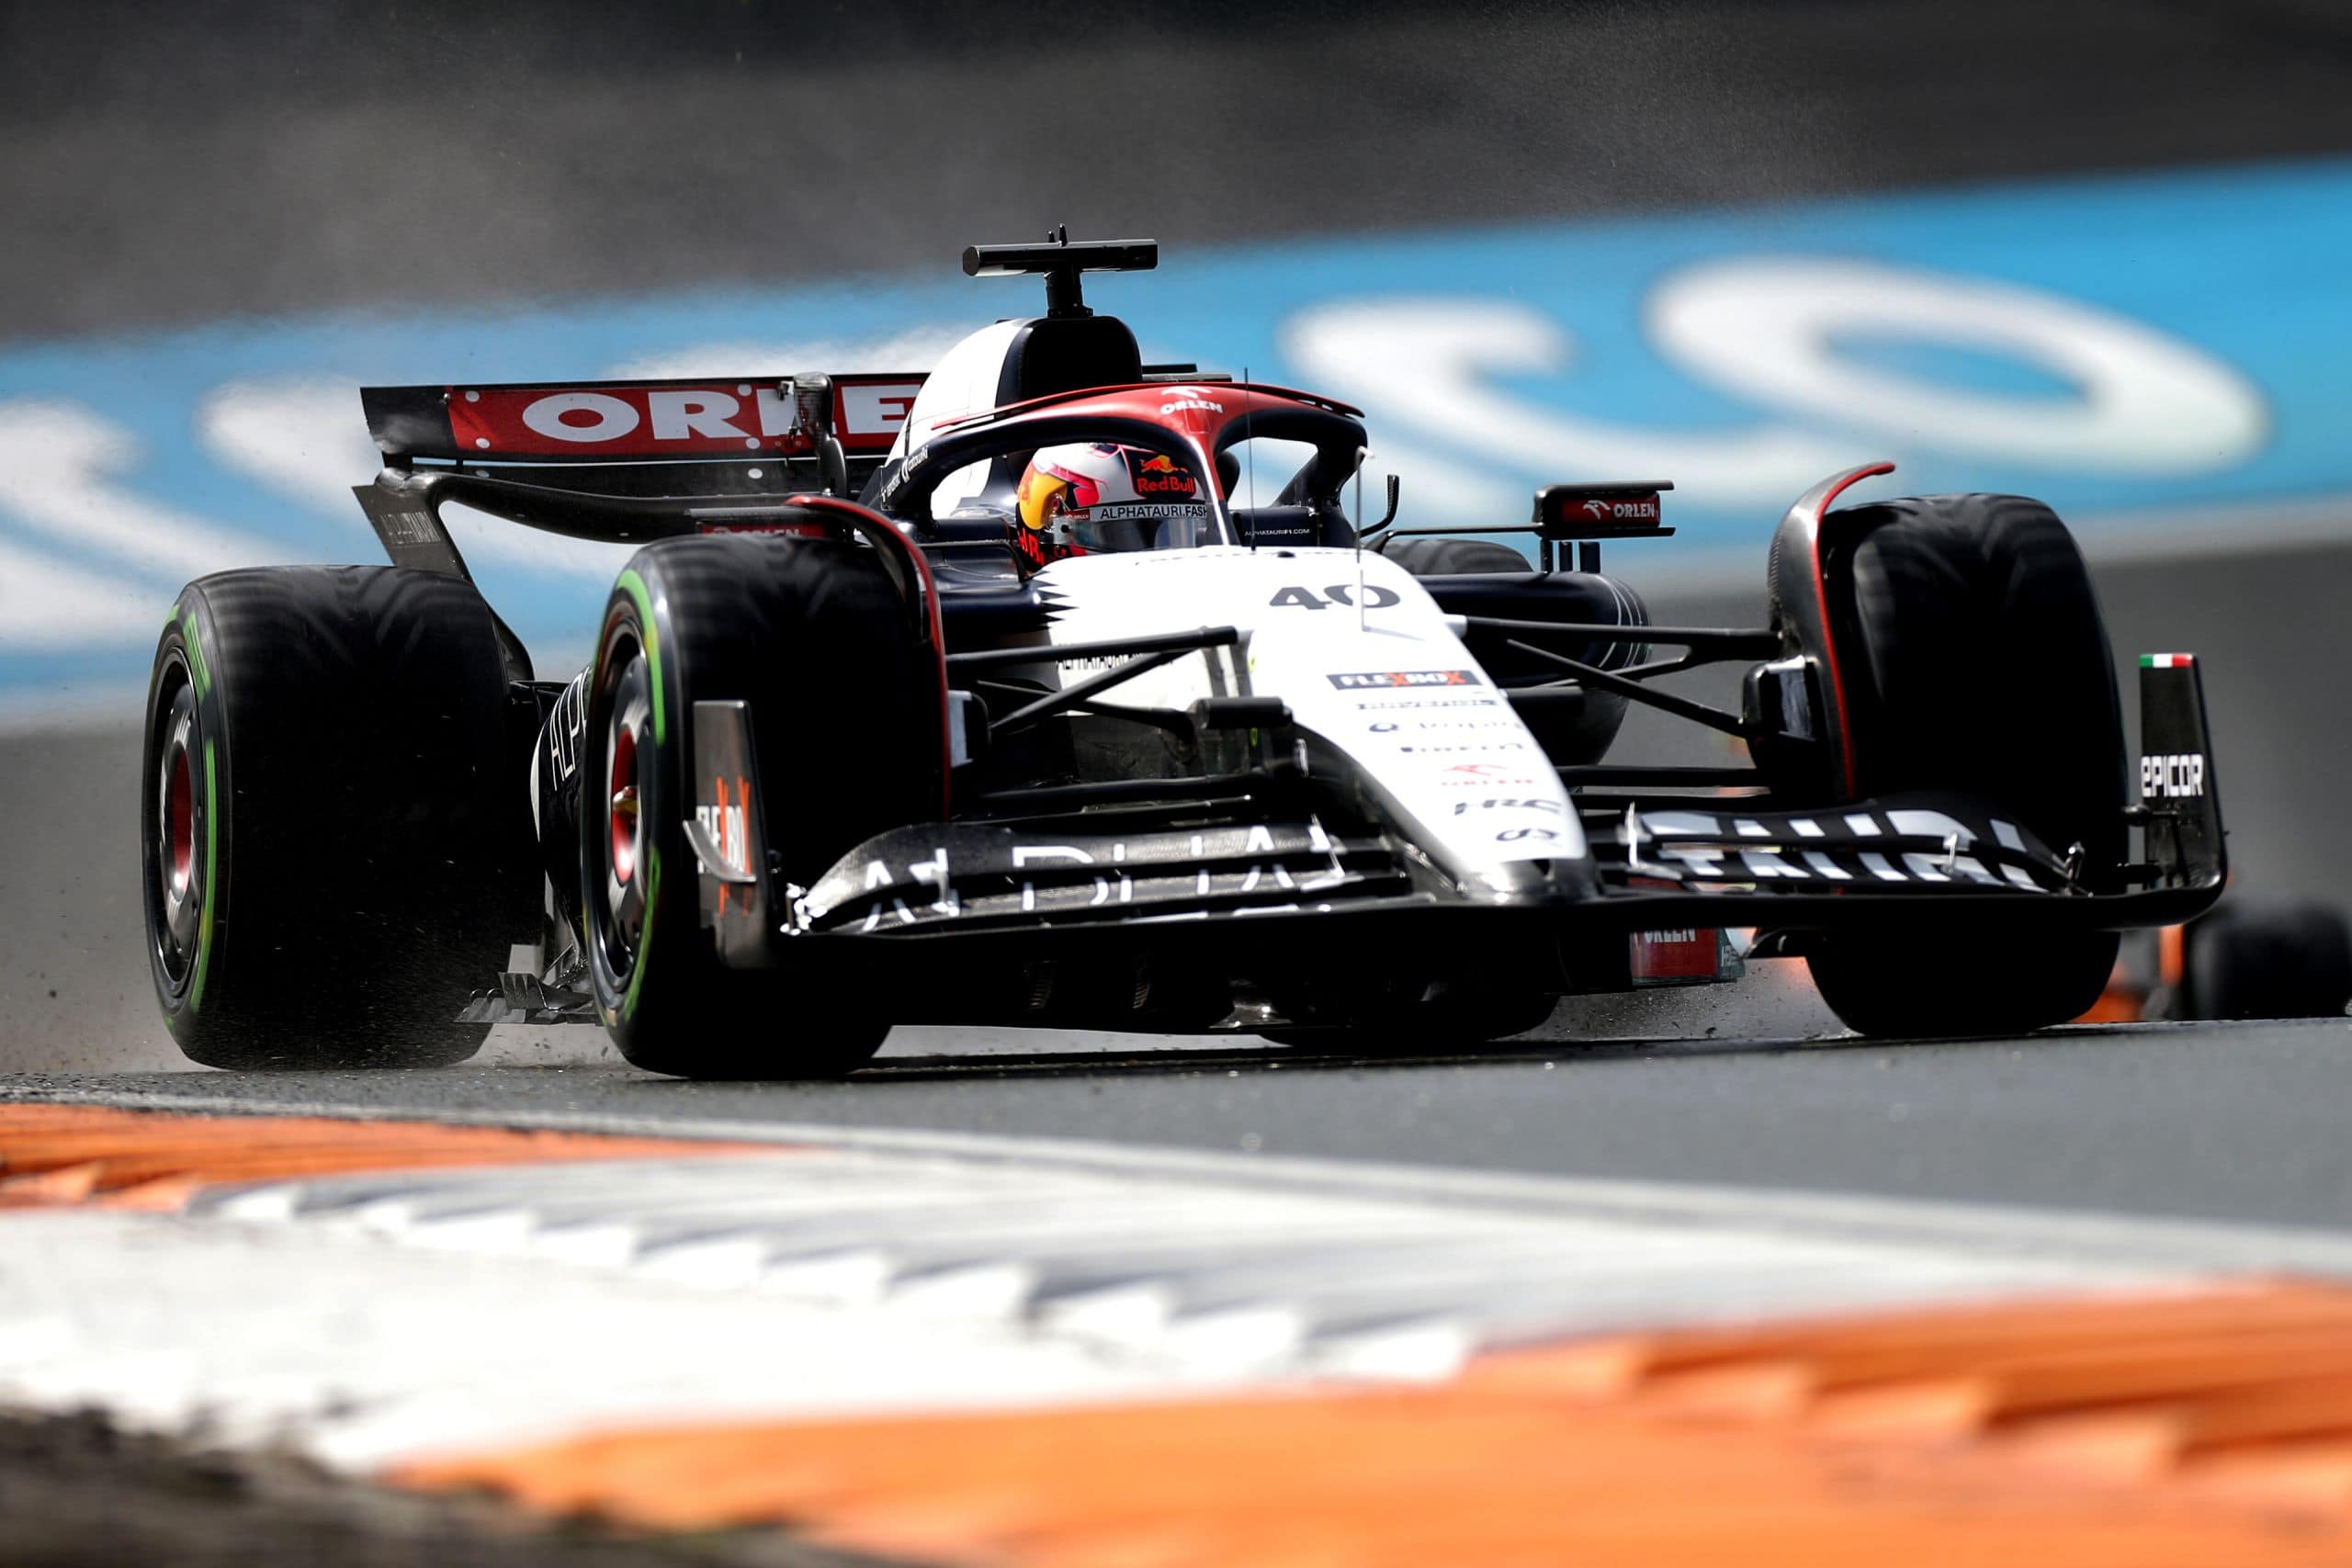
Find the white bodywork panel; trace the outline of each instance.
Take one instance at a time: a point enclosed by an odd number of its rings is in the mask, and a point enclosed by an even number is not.
[[[929,441],[944,421],[996,408],[1005,357],[1024,320],[1012,318],[972,333],[948,350],[926,378],[888,456],[896,460]],[[960,503],[975,497],[983,486],[989,465],[978,462],[949,475],[933,493],[933,514],[947,515]]]
[[[1475,888],[1481,873],[1524,862],[1585,858],[1588,850],[1571,799],[1537,740],[1451,628],[1445,615],[1413,576],[1378,554],[1341,549],[1214,547],[1192,550],[1080,557],[1049,565],[1036,579],[1054,614],[1048,635],[1057,644],[1093,642],[1230,626],[1246,634],[1243,647],[1186,657],[1110,689],[1101,703],[1182,708],[1207,695],[1259,695],[1283,698],[1298,726],[1355,762],[1383,809],[1449,874]],[[1120,660],[1063,666],[1071,680]]]

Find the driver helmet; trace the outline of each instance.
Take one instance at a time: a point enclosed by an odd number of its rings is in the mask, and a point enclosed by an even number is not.
[[[1193,474],[1169,457],[1129,446],[1102,443],[1058,446],[1036,450],[1023,474],[1016,493],[1016,513],[1008,525],[1016,569],[1024,580],[1047,564],[1073,556],[1181,547],[1197,542],[1204,529],[1208,508]]]

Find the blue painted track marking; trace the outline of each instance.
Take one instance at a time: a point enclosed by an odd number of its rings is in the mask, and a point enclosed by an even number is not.
[[[2024,490],[2086,524],[2185,509],[2259,511],[2352,493],[2344,390],[2352,353],[2352,159],[2075,180],[1596,222],[1544,222],[1172,252],[1155,275],[1090,279],[1090,300],[1136,322],[1148,355],[1318,388],[1371,409],[1377,459],[1406,473],[1408,513],[1427,522],[1520,521],[1536,484],[1566,478],[1675,479],[1676,542],[1619,558],[1631,576],[1662,581],[1688,554],[1761,549],[1781,506],[1819,471],[1884,455],[1900,460],[1903,491]],[[194,570],[259,560],[380,558],[345,488],[373,471],[353,388],[361,382],[558,379],[647,371],[783,374],[800,369],[913,368],[965,327],[1032,307],[1029,283],[964,280],[944,263],[910,277],[777,289],[715,288],[514,309],[321,316],[18,345],[0,351],[0,715],[59,693],[134,686],[145,670],[156,614]],[[623,553],[486,524],[462,539],[493,600],[536,646],[577,651]]]

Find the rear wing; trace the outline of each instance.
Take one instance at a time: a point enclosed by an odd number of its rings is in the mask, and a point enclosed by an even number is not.
[[[354,488],[360,505],[395,565],[469,577],[439,508],[453,501],[550,532],[598,542],[636,543],[725,524],[815,491],[852,498],[888,457],[925,380],[920,374],[752,378],[363,388],[363,412],[386,466],[374,482]]]

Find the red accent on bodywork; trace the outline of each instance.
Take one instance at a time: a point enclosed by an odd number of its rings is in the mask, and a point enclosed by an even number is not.
[[[1863,479],[1894,472],[1895,465],[1890,461],[1882,461],[1851,469],[1827,484],[1805,520],[1810,548],[1810,568],[1820,610],[1824,660],[1828,664],[1833,701],[1838,722],[1842,778],[1849,799],[1859,795],[1858,777],[1841,664],[1834,649],[1831,615],[1822,562],[1821,532],[1824,519],[1833,502],[1848,489]]]
[[[1363,417],[1361,408],[1297,389],[1251,382],[1204,382],[1196,384],[1138,383],[1060,392],[943,419],[935,423],[934,430],[958,429],[983,421],[1012,418],[1048,409],[1069,412],[1073,405],[1096,404],[1080,412],[1112,413],[1168,423],[1159,411],[1162,403],[1193,400],[1170,397],[1178,391],[1206,393],[1205,401],[1229,401],[1234,405],[1216,414],[1214,411],[1182,410],[1184,413],[1215,413],[1205,423],[1216,431],[1252,412],[1264,412],[1268,399],[1356,418]]]
[[[1311,394],[1250,383],[1204,383],[1198,386],[1148,383],[1117,388],[1085,389],[1026,401],[937,423],[933,431],[962,431],[991,423],[1012,430],[1032,420],[1095,415],[1138,421],[1160,426],[1187,449],[1182,464],[1201,478],[1202,491],[1216,481],[1213,454],[1230,428],[1284,405],[1355,417],[1361,411]]]
[[[947,709],[949,691],[945,661],[944,636],[938,591],[929,560],[896,525],[871,510],[838,497],[811,493],[789,497],[790,503],[837,514],[878,549],[895,549],[910,563],[922,599],[917,616],[933,651],[937,675],[942,821],[952,816],[953,747]]]

